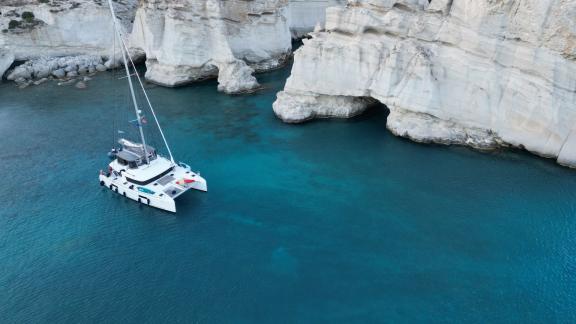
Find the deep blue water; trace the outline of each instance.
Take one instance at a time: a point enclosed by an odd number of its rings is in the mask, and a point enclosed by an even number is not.
[[[0,323],[276,323],[477,322],[576,322],[576,172],[522,152],[481,153],[464,148],[417,144],[391,135],[385,130],[386,111],[382,106],[349,121],[326,120],[299,125],[284,125],[272,115],[271,104],[290,71],[285,69],[258,76],[265,89],[251,96],[229,96],[218,93],[214,80],[177,89],[149,88],[176,157],[188,163],[208,179],[209,193],[191,192],[179,198],[177,215],[138,205],[98,186],[97,171],[107,165],[106,151],[111,147],[114,91],[126,83],[101,73],[84,91],[51,83],[21,90],[8,83],[0,85]]]

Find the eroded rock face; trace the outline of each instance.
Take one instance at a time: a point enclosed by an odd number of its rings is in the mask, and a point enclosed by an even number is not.
[[[324,105],[309,105],[303,98],[315,97],[325,101],[335,97],[371,97],[389,106],[388,127],[393,133],[419,141],[469,145],[484,148],[506,145],[521,147],[543,156],[557,158],[561,164],[576,166],[576,49],[576,0],[431,0],[357,0],[353,0],[344,8],[333,7],[327,10],[326,31],[313,34],[296,53],[291,76],[274,105],[274,110],[279,117],[290,122],[310,119],[306,116],[348,116],[347,112],[336,106],[328,110]],[[304,115],[299,112],[303,110],[312,111]]]
[[[317,25],[323,27],[325,23],[325,11],[327,7],[338,6],[342,7],[346,4],[346,0],[316,0],[312,1],[308,0],[290,0],[289,9],[289,20],[290,30],[293,38],[297,39],[303,37],[310,32],[312,32]]]
[[[136,9],[137,0],[114,1],[114,6],[125,36],[133,30],[130,45],[136,57],[145,51],[147,58],[147,80],[166,86],[176,86],[207,78],[218,77],[220,90],[229,93],[252,91],[259,86],[252,73],[278,68],[289,59],[291,52],[290,29],[294,36],[301,37],[319,23],[323,26],[325,8],[332,5],[343,5],[344,0],[319,0],[315,1],[287,0],[141,0],[137,16]],[[32,65],[57,57],[81,55],[111,56],[113,45],[112,21],[106,0],[79,0],[75,1],[57,0],[4,0],[0,6],[0,28],[5,29],[0,36],[0,73],[4,74],[6,68],[15,60],[33,60]],[[54,76],[63,74],[56,68]],[[118,62],[106,66],[116,66]]]
[[[57,56],[87,54],[99,54],[106,55],[112,46],[113,38],[112,19],[106,2],[93,0],[65,1],[51,0],[45,4],[35,0],[13,0],[0,5],[1,16],[0,21],[0,44],[5,51],[10,52],[19,60],[23,60],[45,56]],[[133,5],[138,0],[130,0],[114,4],[121,22],[124,22],[125,30],[129,31]]]
[[[74,1],[56,0],[39,1],[35,0],[4,0],[0,4],[0,61],[7,62],[7,58],[20,61],[35,60],[42,58],[83,55],[110,56],[113,45],[113,27],[111,15],[106,0],[78,0]],[[130,29],[137,0],[125,0],[115,2],[115,6],[120,23],[126,34]],[[7,70],[0,69],[0,77]],[[0,64],[1,68],[6,64]]]
[[[14,56],[12,53],[4,52],[0,52],[0,81],[4,74],[12,64],[14,61]]]
[[[374,101],[367,98],[349,96],[333,96],[317,95],[308,92],[287,94],[287,92],[282,92],[278,94],[278,99],[273,105],[274,112],[284,121],[290,123],[296,123],[317,118],[326,118],[335,117],[346,118],[353,117],[362,113]]]
[[[251,90],[259,85],[251,74],[254,70],[264,70],[274,68],[284,63],[291,51],[291,42],[287,16],[288,0],[231,0],[227,1],[215,0],[198,1],[194,0],[144,0],[137,12],[132,37],[132,46],[141,48],[146,52],[148,69],[146,79],[167,86],[175,86],[218,75],[221,91],[232,93]]]

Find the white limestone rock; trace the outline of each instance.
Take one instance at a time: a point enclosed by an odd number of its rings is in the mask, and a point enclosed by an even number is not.
[[[49,80],[47,79],[49,78],[43,78],[41,79],[40,79],[36,81],[33,82],[34,85],[39,85]]]
[[[312,93],[302,92],[295,93],[279,92],[278,99],[273,105],[274,113],[286,123],[297,123],[317,118],[349,118],[357,115],[363,112],[372,102],[370,99],[346,96],[338,96],[320,95]]]
[[[202,0],[146,0],[141,2],[137,16],[135,12],[137,0],[114,1],[116,11],[125,35],[132,29],[132,20],[136,22],[131,38],[131,52],[140,50],[146,55],[148,70],[146,76],[148,80],[166,86],[176,86],[207,78],[217,77],[224,82],[219,88],[227,92],[233,90],[245,91],[259,87],[252,77],[246,77],[247,68],[241,67],[237,60],[242,60],[255,72],[270,70],[285,64],[291,57],[291,32],[300,36],[312,30],[316,24],[324,25],[325,8],[332,5],[343,5],[346,0],[319,0],[310,2],[298,0]],[[105,1],[89,0],[78,0],[74,1],[54,0],[44,3],[34,0],[4,0],[0,6],[0,28],[7,30],[0,35],[0,45],[17,60],[33,60],[42,57],[53,57],[90,54],[111,57],[113,42],[112,20]],[[118,52],[115,63],[108,59],[101,67],[65,66],[66,72],[90,73],[120,66]],[[21,17],[24,12],[31,12],[34,18],[25,22]],[[11,20],[17,20],[17,28],[9,28]],[[231,77],[239,77],[235,82]]]
[[[31,79],[33,74],[33,70],[32,70],[31,66],[24,64],[17,67],[8,74],[7,79],[13,81],[17,81]]]
[[[113,46],[113,36],[112,19],[106,2],[90,0],[77,0],[73,1],[53,0],[46,3],[42,3],[36,0],[3,0],[0,4],[0,32],[0,47],[5,51],[14,55],[16,60],[22,61],[42,57],[49,57],[79,55],[98,55],[105,56],[109,55]],[[135,7],[137,0],[127,0],[119,2],[114,2],[121,28],[126,32],[130,31]],[[32,14],[32,18],[24,18],[23,13]]]
[[[57,69],[52,72],[52,76],[58,79],[63,78],[65,77],[66,73],[64,69]]]
[[[562,164],[576,166],[576,137],[573,133],[576,123],[576,0],[513,0],[507,1],[439,0],[357,0],[349,2],[347,8],[328,7],[325,31],[314,33],[296,53],[292,73],[274,105],[274,111],[280,118],[291,122],[308,119],[315,115],[330,115],[330,110],[324,104],[309,105],[308,96],[372,97],[391,109],[387,127],[397,135],[408,137],[418,141],[468,145],[481,148],[505,145],[520,147],[542,156],[557,158]],[[340,108],[334,106],[331,111],[338,112]]]
[[[145,76],[151,82],[168,87],[174,87],[190,83],[191,82],[198,81],[218,76],[218,70],[216,66],[212,64],[207,64],[200,67],[194,67],[186,65],[176,65],[162,64],[154,59],[146,59],[146,66],[147,68]]]
[[[239,59],[260,70],[274,68],[284,63],[291,50],[291,42],[287,17],[287,0],[256,0],[252,1],[234,0],[227,1],[211,0],[202,1],[188,0],[146,0],[141,3],[136,15],[130,46],[141,49],[146,53],[147,65],[146,78],[152,82],[167,86],[176,86],[211,77],[219,76],[219,81],[226,82],[218,87],[227,92],[236,89],[244,91],[258,86],[253,79],[245,76],[248,71],[250,75],[254,70],[248,66],[240,67]],[[236,76],[236,81],[230,79]]]
[[[61,78],[65,76],[72,77],[76,76],[79,74],[86,74],[90,69],[102,64],[102,60],[101,56],[85,55],[80,56],[54,57],[42,57],[27,61],[23,64],[17,66],[12,70],[7,73],[7,80],[14,80],[22,79],[29,80],[33,79],[37,80],[45,78],[51,75],[57,78]]]
[[[97,72],[103,72],[107,70],[107,68],[104,64],[100,63],[101,64],[97,64],[95,68]]]
[[[394,135],[405,137],[417,142],[426,143],[439,143],[447,145],[456,144],[464,144],[478,149],[487,150],[506,145],[498,136],[489,130],[471,127],[466,128],[456,123],[445,120],[439,119],[431,115],[392,108],[387,119],[387,127]]]
[[[324,26],[326,14],[325,12],[327,7],[337,6],[342,7],[346,4],[346,0],[316,0],[312,1],[308,0],[289,0],[289,22],[291,34],[294,39],[298,39],[313,31],[316,26]]]
[[[5,73],[9,68],[11,66],[15,59],[14,55],[11,53],[1,52],[0,50],[0,80],[1,80]]]
[[[27,63],[7,72],[7,79],[16,80],[20,78],[38,80],[51,76],[62,78],[67,72],[73,75],[77,72],[81,74],[96,72],[96,66],[92,64],[93,58],[102,64],[101,56],[112,56],[114,47],[113,26],[108,6],[103,1],[87,0],[66,1],[62,0],[52,0],[45,3],[35,0],[5,0],[0,3],[0,53],[0,75],[3,75],[13,61],[27,61]],[[121,30],[126,33],[130,30],[137,0],[127,0],[114,3]]]
[[[260,87],[255,77],[252,75],[253,69],[247,66],[245,62],[241,60],[237,60],[233,62],[220,65],[218,77],[218,90],[225,93],[232,94],[250,92]]]

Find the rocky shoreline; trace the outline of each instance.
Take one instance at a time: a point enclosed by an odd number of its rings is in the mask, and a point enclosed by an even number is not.
[[[103,70],[103,57],[112,57],[114,45],[112,22],[108,7],[100,0],[69,1],[55,0],[38,1],[34,0],[8,0],[0,5],[0,75],[11,81],[16,81],[20,86],[37,83],[41,79],[50,77],[59,79],[70,78]],[[137,0],[123,0],[115,2],[119,15],[118,23],[125,32],[132,28],[130,22]]]
[[[324,20],[324,10],[327,6],[342,4],[344,0],[322,0],[309,3],[298,0],[257,0],[248,2],[241,0],[222,1],[216,0],[197,1],[193,0],[123,0],[115,2],[120,25],[126,36],[125,40],[132,51],[146,56],[147,72],[145,76],[148,81],[164,86],[173,87],[209,78],[217,78],[220,91],[231,94],[256,91],[260,87],[253,74],[275,69],[285,65],[291,57],[291,36],[302,35]],[[103,57],[111,56],[113,41],[112,23],[105,0],[85,0],[72,3],[59,0],[10,0],[0,6],[0,43],[5,45],[0,51],[0,74],[22,86],[31,85],[46,77],[59,79],[70,78],[104,70]],[[21,61],[25,64],[5,73],[12,63]]]
[[[96,56],[84,55],[82,56],[73,56],[49,58],[42,58],[31,60],[17,66],[7,74],[7,80],[13,81],[20,85],[31,84],[50,77],[61,80],[68,80],[81,76],[92,75],[96,73],[105,71],[111,66],[111,62],[105,62],[101,56]]]
[[[390,109],[387,126],[392,133],[420,142],[465,145],[481,149],[509,146],[523,148],[535,154],[556,159],[560,164],[576,167],[576,111],[574,107],[574,91],[576,83],[576,0],[508,1],[442,0],[251,0],[141,0],[117,0],[115,4],[126,43],[135,57],[146,57],[146,80],[163,86],[174,87],[209,78],[217,78],[219,91],[230,94],[252,92],[260,88],[255,74],[283,66],[292,56],[291,39],[306,36],[303,46],[295,52],[291,76],[273,106],[274,113],[285,122],[296,123],[318,118],[347,118],[360,114],[373,102],[380,102]],[[0,75],[22,87],[39,84],[51,79],[83,88],[92,74],[116,67],[106,59],[113,56],[112,20],[104,1],[100,0],[5,0],[0,7]]]
[[[277,116],[286,122],[295,123],[323,117],[347,118],[361,112],[365,108],[357,103],[359,98],[371,98],[387,106],[390,111],[386,126],[393,133],[419,142],[464,145],[482,149],[510,146],[521,148],[538,155],[555,159],[561,164],[576,168],[576,115],[574,91],[576,83],[576,27],[573,23],[576,12],[576,0],[519,1],[433,0],[397,0],[389,1],[349,0],[347,7],[334,7],[327,9],[326,30],[315,32],[296,53],[291,75],[273,106]]]

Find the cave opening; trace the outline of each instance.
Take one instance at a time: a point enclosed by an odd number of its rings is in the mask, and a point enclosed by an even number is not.
[[[390,113],[390,109],[386,105],[375,99],[370,97],[364,97],[369,103],[366,108],[366,109],[356,116],[352,118],[362,120],[371,119],[382,119],[385,124]]]

